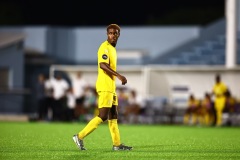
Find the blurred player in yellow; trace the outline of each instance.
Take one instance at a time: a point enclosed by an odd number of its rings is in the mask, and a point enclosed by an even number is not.
[[[198,118],[198,110],[200,105],[200,101],[198,99],[197,100],[193,94],[190,94],[188,101],[188,107],[184,115],[184,124],[189,125],[187,124],[195,125],[197,124]]]
[[[205,125],[208,126],[212,124],[214,116],[213,114],[213,110],[212,112],[214,105],[213,107],[213,103],[211,97],[211,95],[210,94],[206,92],[204,96],[204,98],[201,102],[201,106],[199,110],[199,112],[201,119],[201,125]]]
[[[216,124],[217,126],[221,126],[222,124],[222,116],[223,110],[225,106],[225,94],[227,90],[227,86],[221,81],[221,77],[218,73],[215,78],[215,85],[213,87],[212,91],[212,95],[216,96],[215,97],[214,101],[214,105],[216,112]]]
[[[122,75],[117,72],[117,57],[116,46],[118,39],[120,35],[120,27],[116,24],[110,24],[107,28],[107,40],[103,42],[100,46],[98,50],[98,77],[96,83],[96,90],[98,94],[98,102],[99,114],[92,119],[79,133],[73,136],[74,141],[80,150],[86,150],[84,146],[83,139],[97,128],[99,124],[100,124],[108,119],[109,129],[111,134],[113,145],[112,150],[131,150],[132,148],[121,143],[120,139],[120,135],[118,125],[118,113],[117,108],[118,102],[118,98],[116,94],[116,83],[115,85],[116,76],[122,83],[123,86],[127,83],[127,79]]]

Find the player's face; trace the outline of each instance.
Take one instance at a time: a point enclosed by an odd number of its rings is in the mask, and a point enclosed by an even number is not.
[[[112,28],[111,28],[109,29],[108,30],[107,34],[108,38],[109,39],[107,39],[109,43],[110,43],[114,46],[116,46],[118,39],[120,35],[120,34],[119,30]]]

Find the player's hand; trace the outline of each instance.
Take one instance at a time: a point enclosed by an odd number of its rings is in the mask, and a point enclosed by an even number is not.
[[[122,85],[124,85],[128,82],[127,81],[126,77],[125,77],[121,75],[119,75],[118,78],[122,83]]]

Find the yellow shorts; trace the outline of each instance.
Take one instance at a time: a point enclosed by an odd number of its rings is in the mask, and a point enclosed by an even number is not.
[[[110,108],[113,106],[111,105],[116,105],[117,107],[118,103],[118,99],[116,93],[108,92],[98,92],[98,108],[108,107]]]
[[[223,97],[217,97],[215,100],[215,109],[219,111],[222,111],[224,109],[225,105],[225,97],[221,96]]]

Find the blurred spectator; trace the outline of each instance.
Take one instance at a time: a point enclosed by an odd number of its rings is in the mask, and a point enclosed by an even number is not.
[[[55,78],[51,79],[51,85],[53,89],[53,100],[54,98],[53,107],[53,121],[60,121],[64,119],[64,115],[63,113],[66,106],[66,95],[68,88],[69,90],[69,85],[67,81],[64,79],[63,79],[61,74],[59,73],[57,73]]]
[[[236,114],[240,114],[240,99],[236,99],[236,104],[234,110]]]
[[[200,101],[196,99],[194,95],[192,94],[190,94],[188,101],[188,106],[184,115],[184,124],[190,124],[194,125],[197,124],[198,116],[198,110],[200,105]]]
[[[45,81],[46,79],[44,74],[40,73],[37,78],[38,82],[37,80],[36,87],[36,92],[35,92],[37,100],[38,114],[38,120],[45,120],[45,119],[47,115],[46,97],[45,86]]]
[[[54,103],[53,94],[53,89],[51,83],[51,81],[48,76],[46,76],[45,83],[45,92],[46,96],[45,103],[47,110],[46,108],[47,112],[47,120],[50,121],[52,120],[53,108],[53,101]]]
[[[125,113],[126,119],[128,123],[136,123],[140,122],[138,120],[140,113],[141,109],[144,105],[143,104],[143,99],[140,95],[139,96],[135,90],[131,90],[128,98],[128,105],[127,105]]]
[[[236,98],[233,97],[229,89],[228,88],[225,94],[225,99],[226,97],[225,103],[225,107],[223,112],[230,113],[230,114],[235,112],[235,106],[237,101]]]
[[[199,115],[201,118],[201,125],[207,125],[207,126],[212,124],[214,120],[214,109],[213,111],[214,107],[213,102],[209,93],[205,93],[204,98],[201,102],[201,106],[199,110]]]
[[[88,121],[92,119],[94,117],[98,115],[97,97],[97,93],[95,88],[89,86],[86,90],[85,95],[84,107],[86,111],[85,112],[86,114],[84,120]]]
[[[232,125],[232,118],[236,112],[237,100],[234,96],[232,96],[231,92],[228,88],[225,94],[225,98],[226,98],[225,102],[225,106],[223,112],[224,118],[222,119],[225,119],[225,125],[229,125],[228,126]]]
[[[211,95],[215,96],[214,103],[215,108],[216,112],[216,124],[217,126],[221,126],[222,124],[222,118],[223,110],[225,106],[225,94],[227,90],[227,86],[221,81],[221,77],[218,73],[215,77],[215,83],[212,89],[212,93]]]
[[[124,88],[118,88],[117,90],[118,94],[117,92],[118,96],[118,109],[119,123],[124,123],[126,119],[125,120],[125,116],[126,108],[128,104],[128,95],[126,93],[126,89]]]
[[[67,103],[66,114],[66,121],[70,121],[71,122],[75,120],[74,109],[75,111],[76,102],[75,97],[73,93],[73,89],[71,86],[67,91],[66,95],[67,99]]]
[[[72,79],[73,93],[76,99],[76,102],[75,113],[74,113],[76,117],[80,117],[78,116],[85,114],[84,103],[86,90],[87,90],[88,85],[86,81],[82,76],[82,73],[81,72],[77,72],[76,77],[75,77]]]

